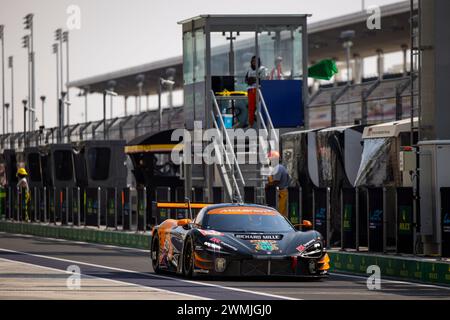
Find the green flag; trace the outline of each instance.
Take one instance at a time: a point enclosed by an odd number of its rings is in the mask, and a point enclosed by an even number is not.
[[[327,60],[323,60],[316,64],[312,66],[308,69],[310,79],[311,78],[322,80],[330,80],[333,76],[339,72],[339,71],[334,60],[326,59]]]

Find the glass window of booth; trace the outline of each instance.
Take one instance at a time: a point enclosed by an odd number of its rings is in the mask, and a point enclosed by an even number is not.
[[[302,28],[300,27],[280,26],[266,26],[261,28],[258,34],[259,55],[261,60],[261,64],[268,69],[267,79],[272,80],[288,80],[301,79],[303,74],[303,63]]]
[[[108,148],[91,148],[88,152],[88,166],[89,174],[92,179],[96,181],[106,180],[109,176],[109,172],[111,157],[111,150]]]
[[[57,180],[62,181],[68,181],[72,179],[73,177],[73,170],[72,151],[68,150],[58,150],[54,152],[54,159],[55,176]]]
[[[41,170],[40,155],[36,153],[32,153],[28,155],[28,164],[30,179],[33,182],[41,182],[42,180]]]

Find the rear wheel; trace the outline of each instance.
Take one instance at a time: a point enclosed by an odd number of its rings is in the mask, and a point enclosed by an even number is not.
[[[193,275],[193,270],[194,266],[193,259],[194,251],[192,238],[188,238],[185,244],[183,256],[183,273],[185,277],[191,278]]]
[[[159,266],[160,254],[159,240],[156,236],[154,240],[153,239],[151,254],[152,265],[155,273],[160,273],[160,271],[161,271]]]

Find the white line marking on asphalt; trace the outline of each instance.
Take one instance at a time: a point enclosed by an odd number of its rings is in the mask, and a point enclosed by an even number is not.
[[[44,237],[35,236],[31,235],[15,234],[4,232],[0,232],[0,234],[14,235],[15,236],[30,238],[39,238],[48,240],[72,243],[102,247],[125,250],[140,252],[149,253],[150,250],[139,249],[128,247],[124,247],[112,245],[107,245],[103,244],[69,240]],[[443,289],[450,290],[450,287],[436,285],[424,284],[416,282],[412,282],[402,281],[396,280],[382,279],[382,281],[397,284],[407,284],[413,286],[426,287]],[[334,272],[329,274],[332,275],[343,277],[359,279],[366,280],[367,277]],[[175,278],[165,277],[160,275],[152,274],[152,276],[170,279],[174,279]],[[187,282],[198,283],[194,281],[179,279],[176,280]],[[215,286],[214,284],[201,283],[204,285],[210,285]],[[242,289],[234,288],[233,289],[240,290]],[[133,270],[129,272],[134,272]]]
[[[207,300],[211,300],[211,299],[203,297],[173,291],[147,286],[126,282],[118,280],[98,277],[96,276],[81,274],[82,277],[96,279],[118,283],[145,289],[148,290],[154,290],[160,292],[194,298],[194,299]],[[0,260],[8,261],[39,268],[44,269],[61,272],[61,273],[72,274],[66,271],[50,267],[43,266],[15,260],[11,259],[4,258],[0,258]],[[1,251],[6,249],[0,249]]]
[[[227,287],[219,285],[194,281],[175,278],[169,277],[153,274],[148,274],[130,270],[118,268],[110,267],[102,265],[88,263],[79,261],[64,259],[41,255],[32,254],[30,253],[12,250],[0,248],[0,252],[1,251],[16,253],[42,258],[60,261],[67,262],[74,264],[86,265],[94,267],[102,268],[110,270],[125,272],[130,273],[141,275],[148,277],[153,277],[170,280],[205,286],[214,287],[227,290],[240,292],[263,296],[280,299],[289,300],[303,300],[290,297],[282,296],[259,292],[250,291],[248,290],[231,287]]]
[[[44,237],[31,235],[17,234],[4,232],[0,232],[0,234],[14,235],[15,236],[29,238],[33,238],[49,240],[61,242],[66,242],[74,244],[90,245],[91,246],[103,247],[117,249],[133,251],[140,252],[149,253],[150,251],[151,250],[140,249],[129,247],[117,246],[113,245],[109,245],[97,243],[78,241],[64,239],[54,238]]]
[[[441,289],[450,290],[450,287],[435,285],[418,283],[414,282],[409,282],[396,280],[384,279],[382,277],[381,281],[384,282],[396,284],[404,284],[408,285],[421,287],[436,288]],[[356,279],[367,280],[367,277],[362,276],[354,275],[340,273],[336,273],[332,272],[334,273],[330,273],[330,275],[334,276],[352,278]]]

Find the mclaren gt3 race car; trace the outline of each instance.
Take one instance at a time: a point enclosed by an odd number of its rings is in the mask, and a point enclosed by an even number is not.
[[[322,235],[316,231],[299,231],[285,218],[275,210],[269,207],[254,205],[223,204],[206,206],[200,211],[194,220],[167,220],[154,228],[152,232],[151,259],[155,272],[167,271],[182,274],[187,277],[198,275],[223,276],[290,276],[316,278],[325,277],[329,268],[329,258],[325,250]]]

